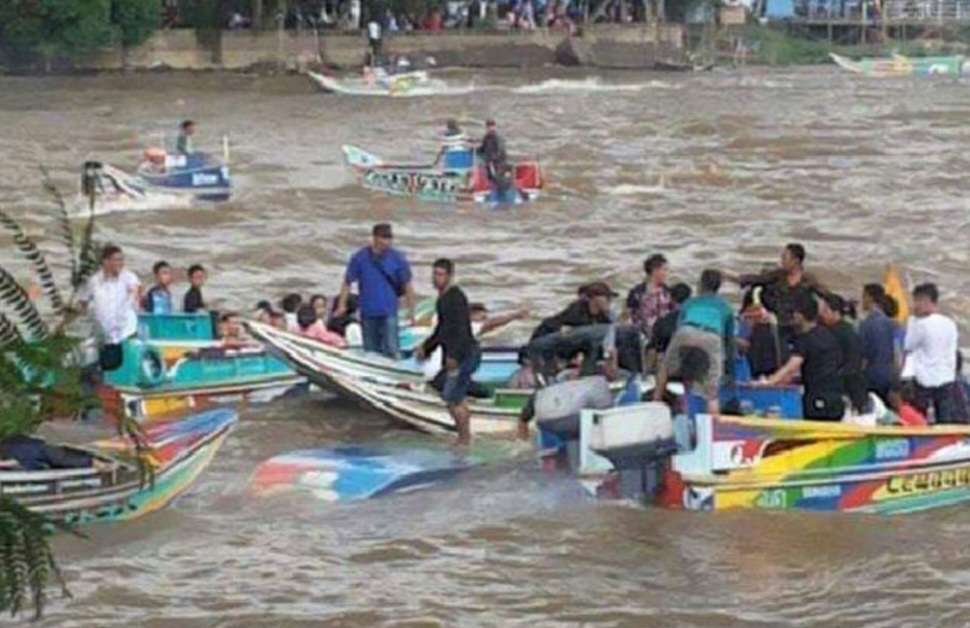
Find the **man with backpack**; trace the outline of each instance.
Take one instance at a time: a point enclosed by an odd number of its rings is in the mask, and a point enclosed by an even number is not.
[[[346,312],[351,285],[357,283],[359,292],[359,308],[362,330],[364,351],[377,352],[391,358],[398,358],[398,303],[400,298],[404,297],[409,313],[409,318],[413,320],[415,299],[413,290],[411,268],[404,254],[392,246],[393,236],[391,224],[381,223],[373,227],[371,244],[360,249],[350,258],[335,312],[337,318]]]

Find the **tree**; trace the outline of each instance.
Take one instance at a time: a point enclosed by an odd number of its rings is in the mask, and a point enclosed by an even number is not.
[[[114,30],[110,22],[110,0],[8,0],[0,4],[0,39],[16,62],[28,62],[39,55],[44,61],[45,67],[49,72],[54,58],[63,57],[72,59],[111,44],[114,40]]]
[[[120,41],[124,47],[132,47],[142,43],[150,37],[160,25],[160,0],[112,0],[111,13],[111,22],[118,30]]]

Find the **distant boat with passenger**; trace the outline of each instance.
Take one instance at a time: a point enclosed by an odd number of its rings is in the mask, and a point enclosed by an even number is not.
[[[852,73],[872,77],[938,76],[958,76],[969,69],[966,58],[960,55],[921,57],[911,57],[895,54],[888,58],[863,58],[856,61],[831,52],[831,57],[838,66]]]
[[[347,163],[353,170],[364,188],[396,196],[410,196],[427,201],[448,203],[469,202],[488,204],[517,204],[537,200],[544,185],[544,179],[539,163],[533,160],[518,161],[512,165],[505,183],[490,179],[486,166],[478,158],[473,148],[445,151],[435,162],[419,165],[389,162],[356,146],[346,145],[342,148]]]
[[[439,79],[432,79],[426,71],[422,70],[394,73],[388,73],[378,68],[360,77],[349,77],[339,78],[307,70],[307,76],[323,91],[342,95],[359,96],[407,97],[432,95],[447,90],[447,84]]]

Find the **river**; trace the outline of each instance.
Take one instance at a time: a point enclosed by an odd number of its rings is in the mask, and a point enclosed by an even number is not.
[[[51,214],[36,171],[43,163],[73,196],[82,160],[93,157],[131,167],[147,137],[188,117],[198,120],[201,142],[229,133],[237,194],[220,207],[108,214],[99,220],[99,235],[124,246],[129,264],[146,279],[152,262],[164,258],[180,268],[199,261],[211,271],[206,292],[220,307],[242,309],[292,290],[334,293],[349,251],[365,242],[374,221],[393,221],[397,242],[416,266],[418,288],[430,294],[430,261],[450,255],[470,297],[500,308],[529,305],[533,320],[511,329],[504,339],[520,338],[538,318],[565,304],[581,282],[605,278],[623,293],[639,280],[644,256],[661,251],[671,260],[671,279],[694,282],[702,268],[755,269],[776,259],[784,242],[800,241],[808,248],[807,266],[844,294],[856,298],[864,282],[879,281],[885,264],[895,262],[913,279],[939,282],[944,309],[970,334],[970,275],[967,270],[970,85],[966,80],[862,80],[823,67],[786,70],[747,69],[688,75],[619,73],[592,79],[573,73],[449,72],[448,81],[476,86],[470,93],[433,99],[357,100],[317,94],[303,78],[199,73],[0,79],[0,204],[56,251]],[[242,422],[199,483],[169,509],[134,523],[88,528],[88,538],[60,537],[55,543],[74,599],[52,598],[43,626],[669,626],[897,626],[960,625],[970,622],[970,516],[963,507],[897,518],[773,513],[702,514],[644,510],[587,501],[567,479],[544,475],[528,458],[483,469],[434,490],[338,507],[295,498],[249,498],[246,483],[257,463],[283,451],[337,443],[416,438],[380,416],[322,394],[242,410]],[[436,150],[435,135],[448,117],[461,117],[476,133],[487,116],[497,118],[512,153],[540,156],[550,185],[538,204],[506,210],[438,207],[360,191],[342,165],[339,145],[352,142],[383,155],[417,160]],[[9,240],[3,240],[0,261],[14,260]]]

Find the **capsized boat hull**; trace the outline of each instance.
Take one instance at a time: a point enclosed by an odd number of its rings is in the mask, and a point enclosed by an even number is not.
[[[84,524],[94,522],[131,520],[161,509],[190,488],[210,463],[237,422],[237,414],[230,410],[218,409],[179,420],[148,427],[146,431],[147,440],[153,449],[151,458],[155,467],[153,482],[143,478],[134,461],[131,445],[121,437],[95,443],[86,449],[102,459],[115,461],[118,467],[112,471],[101,471],[93,468],[34,471],[0,471],[0,492],[13,496],[30,510],[70,524]]]

